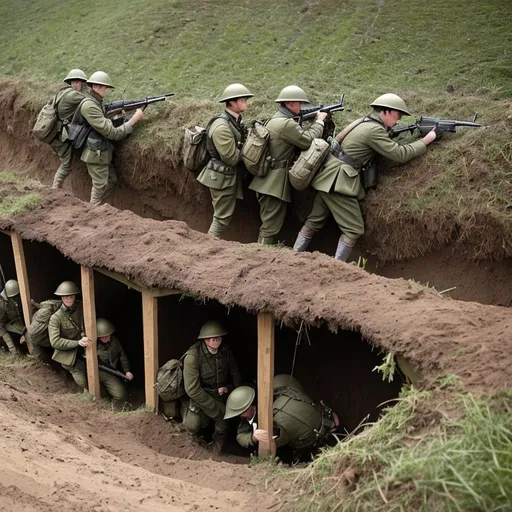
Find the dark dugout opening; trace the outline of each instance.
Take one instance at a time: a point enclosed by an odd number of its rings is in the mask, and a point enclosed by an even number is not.
[[[13,251],[12,246],[11,237],[8,235],[0,232],[0,264],[2,271],[0,274],[0,291],[3,290],[6,281],[10,279],[17,279],[16,274],[15,264]]]

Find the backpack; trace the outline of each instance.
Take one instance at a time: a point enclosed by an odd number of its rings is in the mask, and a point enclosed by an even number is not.
[[[316,137],[312,142],[310,148],[301,152],[298,158],[290,169],[289,172],[289,176],[290,184],[296,189],[300,191],[304,190],[307,188],[325,160],[330,150],[330,144],[324,140]]]
[[[158,370],[156,380],[156,386],[158,394],[163,401],[170,401],[178,399],[185,394],[183,378],[183,362],[182,364],[183,355],[182,359],[172,359],[167,362]]]
[[[27,328],[26,337],[29,342],[35,345],[45,346],[50,347],[49,339],[48,328],[50,318],[60,307],[62,303],[61,300],[47,300],[40,304],[40,309],[35,312],[30,324]]]
[[[248,171],[255,176],[265,177],[268,173],[270,166],[272,160],[269,153],[270,132],[266,127],[266,122],[254,120],[242,148],[242,159]]]
[[[38,115],[32,131],[33,133],[41,142],[48,143],[52,142],[59,132],[62,126],[57,112],[58,104],[63,96],[67,89],[63,91],[59,91],[48,103],[43,106]]]

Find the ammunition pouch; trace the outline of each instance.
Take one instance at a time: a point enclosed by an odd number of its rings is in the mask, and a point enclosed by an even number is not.
[[[236,174],[236,168],[228,165],[216,158],[211,158],[206,167],[207,170],[219,173],[228,176],[232,176]]]
[[[95,153],[105,151],[109,149],[108,141],[95,130],[91,129],[87,138],[86,143],[86,148]]]
[[[373,158],[365,163],[360,163],[356,161],[351,157],[347,154],[341,151],[333,156],[346,163],[359,172],[361,178],[361,182],[365,190],[377,187],[378,179],[378,172]]]

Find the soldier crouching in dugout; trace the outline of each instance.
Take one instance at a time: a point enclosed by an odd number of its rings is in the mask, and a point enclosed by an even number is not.
[[[244,176],[245,169],[242,163],[241,149],[246,137],[246,129],[241,114],[246,111],[248,107],[247,99],[254,95],[242,84],[235,83],[230,85],[224,90],[219,103],[225,102],[226,106],[225,111],[211,122],[207,135],[207,149],[211,159],[196,179],[209,188],[212,200],[213,210],[213,219],[208,232],[212,237],[219,238],[229,226],[234,215],[237,199],[243,199],[242,183]]]
[[[322,137],[324,126],[324,121],[327,116],[326,112],[318,112],[314,122],[306,129],[302,129],[300,122],[301,103],[310,103],[304,91],[299,87],[293,85],[283,88],[275,102],[280,104],[280,108],[267,123],[266,127],[270,133],[269,148],[269,154],[272,160],[266,176],[254,176],[249,188],[255,192],[260,206],[261,225],[258,238],[258,243],[265,244],[277,244],[279,235],[286,216],[287,204],[291,202],[291,186],[289,180],[288,173],[299,151],[308,150],[314,138]]]
[[[11,353],[16,353],[18,350],[12,335],[14,335],[20,343],[24,343],[25,339],[24,334],[26,330],[22,310],[19,286],[17,281],[11,279],[6,282],[3,290],[0,295],[0,337],[3,341]]]
[[[138,108],[133,116],[119,127],[115,127],[110,119],[105,116],[103,101],[109,89],[114,89],[111,79],[107,74],[101,71],[97,71],[87,80],[87,84],[91,87],[91,91],[79,106],[79,111],[76,120],[77,124],[88,124],[92,129],[87,138],[81,158],[86,164],[88,172],[92,180],[90,203],[98,204],[108,196],[114,189],[117,182],[116,170],[112,163],[114,148],[110,141],[118,141],[126,138],[131,134],[136,123],[144,117],[142,110]]]
[[[114,336],[115,328],[113,324],[104,318],[98,318],[96,323],[98,343],[97,344],[97,357],[100,364],[112,370],[117,370],[118,365],[120,364],[126,380],[130,381],[133,379],[128,358],[121,344],[116,336]],[[127,392],[125,386],[118,377],[100,369],[99,370],[99,380],[113,400],[123,403],[127,401]]]
[[[379,154],[395,162],[404,163],[425,153],[428,145],[435,140],[436,134],[434,129],[420,140],[402,145],[395,142],[389,137],[389,130],[401,119],[402,115],[410,115],[405,103],[398,95],[388,93],[379,97],[371,104],[373,112],[359,121],[354,122],[355,126],[346,135],[342,141],[340,150],[337,155],[329,154],[325,163],[312,180],[311,187],[317,191],[311,212],[299,233],[293,247],[295,251],[301,252],[306,250],[314,234],[322,228],[331,213],[341,231],[335,255],[336,259],[346,261],[357,241],[364,233],[364,222],[359,202],[366,196],[360,175],[361,170],[368,166],[374,165],[373,160]]]
[[[228,345],[223,342],[223,337],[228,333],[218,321],[208,321],[202,326],[196,343],[189,349],[185,355],[183,367],[183,376],[185,391],[189,398],[182,401],[181,412],[184,426],[188,432],[195,434],[202,428],[206,428],[214,421],[213,448],[215,452],[222,453],[229,424],[224,418],[226,398],[233,389],[241,384],[241,378],[236,361]]]
[[[226,405],[225,420],[238,416],[242,417],[237,432],[237,442],[246,449],[255,448],[259,442],[269,443],[271,435],[275,441],[278,454],[282,453],[282,448],[287,447],[292,453],[293,460],[299,460],[310,455],[313,449],[326,441],[328,436],[336,430],[339,425],[339,419],[333,411],[322,403],[317,404],[305,394],[299,382],[289,375],[279,375],[274,378],[273,412],[273,433],[269,434],[267,430],[258,428],[256,423],[257,417],[257,409],[255,403],[256,392],[251,387],[245,386],[238,387],[229,395]]]
[[[62,305],[50,318],[48,329],[51,346],[55,349],[52,359],[61,364],[63,368],[70,372],[77,385],[87,392],[88,386],[85,362],[83,358],[84,350],[92,341],[84,335],[82,303],[76,299],[76,295],[81,293],[79,288],[73,281],[63,281],[56,290],[54,294],[61,297]]]

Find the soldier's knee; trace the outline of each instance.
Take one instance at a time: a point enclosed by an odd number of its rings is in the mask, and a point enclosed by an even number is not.
[[[182,422],[183,426],[189,433],[194,434],[200,430],[201,426],[201,419],[200,415],[190,410],[189,405],[183,404],[181,408]]]

